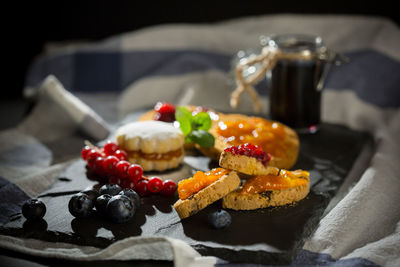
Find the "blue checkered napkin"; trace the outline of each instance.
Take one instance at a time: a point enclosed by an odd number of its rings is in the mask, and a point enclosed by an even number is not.
[[[126,36],[121,35],[91,46],[78,46],[74,49],[62,50],[56,53],[37,59],[29,70],[26,82],[26,87],[37,87],[48,75],[52,74],[60,80],[64,87],[73,92],[86,92],[90,93],[107,92],[120,92],[134,82],[144,78],[181,76],[187,74],[215,70],[228,74],[232,67],[231,63],[235,55],[231,52],[214,51],[211,45],[209,49],[196,49],[190,46],[176,48],[172,46],[162,49],[124,49],[121,44]],[[383,108],[400,106],[400,91],[398,87],[400,80],[400,62],[377,50],[363,47],[363,49],[343,52],[351,60],[347,64],[337,67],[333,67],[329,73],[325,87],[329,90],[352,90],[361,100]],[[265,79],[256,87],[261,95],[267,95],[268,91]]]

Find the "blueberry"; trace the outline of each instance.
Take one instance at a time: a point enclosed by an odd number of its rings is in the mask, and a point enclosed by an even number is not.
[[[88,217],[91,213],[92,210],[94,206],[94,201],[90,199],[91,198],[87,195],[82,193],[78,193],[78,194],[73,195],[69,202],[68,207],[70,212],[74,217],[81,218]]]
[[[99,214],[105,216],[106,214],[106,209],[108,202],[112,197],[112,196],[108,194],[105,194],[100,196],[96,199],[95,204],[96,209]]]
[[[22,207],[22,213],[24,217],[28,220],[39,220],[43,218],[46,212],[46,208],[45,204],[41,201],[37,199],[30,199],[26,201],[25,201]]]
[[[95,201],[99,195],[99,192],[93,189],[86,189],[80,192],[81,193],[88,195],[89,198],[93,201]]]
[[[123,223],[128,221],[132,218],[136,211],[136,208],[129,197],[122,195],[116,195],[111,198],[108,202],[106,210],[107,214],[111,221],[115,222],[116,223]]]
[[[130,198],[134,204],[136,208],[136,209],[140,207],[140,198],[138,194],[134,190],[130,189],[126,188],[128,189],[125,189],[120,192],[119,191],[119,195],[124,195]]]
[[[122,189],[119,185],[115,184],[105,184],[100,188],[99,193],[101,195],[108,194],[112,196],[117,195]]]
[[[210,224],[216,229],[220,229],[228,227],[231,223],[231,217],[229,213],[227,211],[223,210],[219,210],[209,214],[208,219]]]

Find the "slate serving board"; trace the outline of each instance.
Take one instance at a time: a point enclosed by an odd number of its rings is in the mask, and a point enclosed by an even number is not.
[[[87,179],[85,173],[85,163],[80,159],[71,164],[52,187],[40,196],[48,208],[43,221],[32,223],[19,216],[12,216],[11,220],[0,228],[0,233],[14,236],[35,238],[48,241],[58,241],[104,248],[116,241],[130,236],[166,236],[184,240],[203,255],[213,255],[232,262],[275,263],[283,264],[291,262],[303,245],[305,238],[309,236],[317,225],[331,197],[333,197],[346,177],[364,146],[372,143],[372,138],[366,133],[350,130],[339,125],[323,124],[318,132],[312,135],[300,135],[301,148],[298,161],[293,169],[299,168],[309,170],[311,178],[311,192],[305,199],[294,205],[250,211],[229,211],[232,217],[232,223],[228,228],[221,230],[212,229],[207,222],[207,217],[210,212],[221,208],[220,200],[193,216],[181,221],[171,205],[178,199],[174,197],[153,196],[142,198],[142,205],[135,215],[133,220],[124,224],[114,224],[95,216],[87,219],[75,219],[68,211],[68,202],[72,194],[89,187],[98,187],[97,182]],[[197,169],[207,170],[217,165],[213,162],[195,153],[185,158],[185,163],[177,170],[156,174],[166,179],[179,179],[191,176]]]

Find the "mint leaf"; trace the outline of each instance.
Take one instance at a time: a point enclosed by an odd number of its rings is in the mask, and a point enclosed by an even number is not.
[[[200,112],[193,116],[192,122],[192,126],[193,130],[201,130],[208,131],[211,127],[212,122],[210,117],[208,113],[204,112]]]
[[[192,130],[192,114],[190,111],[190,110],[183,106],[179,106],[176,108],[175,117],[178,122],[179,122],[181,131],[185,136],[189,134]]]
[[[213,147],[214,145],[215,140],[213,136],[211,134],[204,130],[193,130],[188,136],[189,139],[203,147],[208,148]]]
[[[189,144],[193,142],[190,137],[190,133],[189,135],[185,137],[185,143]]]
[[[175,114],[175,119],[179,122],[181,130],[185,137],[185,143],[196,143],[203,147],[209,148],[214,146],[214,138],[211,134],[207,132],[211,127],[212,121],[208,113],[204,112],[201,112],[193,116],[191,111],[187,108],[183,106],[177,106]]]

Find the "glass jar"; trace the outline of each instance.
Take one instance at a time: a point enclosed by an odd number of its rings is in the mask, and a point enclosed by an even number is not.
[[[263,47],[268,47],[279,52],[275,66],[266,73],[270,102],[270,119],[279,121],[293,128],[299,132],[316,132],[321,121],[321,97],[323,85],[331,64],[331,63],[337,55],[327,48],[320,37],[296,34],[285,34],[287,35],[265,36],[260,37],[260,42]]]

